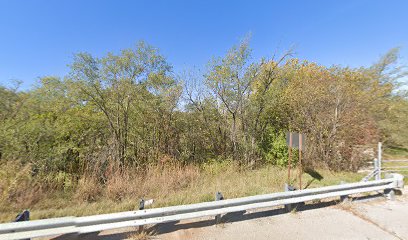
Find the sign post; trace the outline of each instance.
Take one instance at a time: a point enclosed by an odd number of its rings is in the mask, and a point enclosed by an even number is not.
[[[292,153],[293,147],[297,148],[298,150],[299,155],[298,166],[298,171],[299,189],[302,189],[302,171],[303,173],[302,166],[302,151],[304,151],[305,147],[305,135],[301,133],[289,132],[286,135],[286,140],[288,147],[288,176],[288,184],[290,184],[291,180],[291,173]]]
[[[290,132],[289,135],[289,145],[288,152],[289,150],[288,161],[288,183],[289,185],[291,181],[290,179],[291,167],[292,151],[292,132]]]
[[[378,171],[377,175],[376,180],[381,180],[381,169],[382,153],[382,143],[380,142],[378,142],[378,159],[377,157],[378,164],[377,162]]]
[[[299,133],[299,166],[298,164],[299,168],[299,189],[302,190],[302,135],[303,134]]]

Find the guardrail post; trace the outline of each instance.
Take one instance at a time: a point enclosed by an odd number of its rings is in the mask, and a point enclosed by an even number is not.
[[[28,221],[29,221],[30,217],[30,213],[29,210],[24,210],[22,213],[17,215],[15,219],[15,222]],[[30,240],[30,238],[26,238],[28,239],[21,239],[24,240]]]
[[[30,212],[28,210],[24,210],[22,213],[17,215],[15,221],[16,222],[25,221],[29,221],[30,216]]]
[[[295,187],[292,186],[286,183],[285,182],[284,190],[285,192],[294,191],[296,190]],[[290,212],[295,208],[295,204],[287,204],[284,206],[286,211],[289,212]]]
[[[145,201],[142,197],[142,199],[140,199],[139,204],[139,210],[144,210],[145,206]],[[144,230],[144,226],[142,225],[140,225],[138,231],[140,235]]]
[[[385,188],[384,193],[387,198],[387,199],[391,200],[395,200],[395,193],[394,189],[386,189]]]
[[[340,196],[340,201],[342,202],[346,202],[350,201],[350,197],[347,195],[344,195]],[[341,181],[340,184],[340,185],[345,184],[347,183],[345,181]]]
[[[215,201],[225,200],[224,199],[224,198],[221,192],[217,192],[215,197]],[[221,222],[221,214],[219,214],[215,216],[215,223],[218,224]]]

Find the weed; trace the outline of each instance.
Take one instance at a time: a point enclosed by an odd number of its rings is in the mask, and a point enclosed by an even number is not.
[[[80,216],[113,212],[128,211],[138,209],[139,198],[150,199],[156,199],[152,207],[159,207],[213,201],[217,190],[221,192],[226,199],[283,191],[284,184],[287,179],[287,169],[267,165],[256,169],[244,169],[233,163],[226,164],[217,162],[205,164],[205,167],[193,165],[183,166],[175,164],[166,164],[151,166],[142,172],[133,169],[111,170],[106,176],[106,181],[102,182],[91,175],[84,176],[74,185],[72,190],[68,191],[64,190],[48,189],[34,178],[25,176],[14,177],[20,179],[16,182],[27,185],[18,195],[7,189],[14,189],[12,173],[0,180],[0,188],[4,189],[1,199],[0,221],[9,221],[19,212],[23,209],[29,207],[32,219],[37,219],[66,216]],[[342,181],[351,182],[359,181],[363,175],[354,173],[336,172],[331,172],[327,170],[319,170],[319,174],[323,177],[320,181],[315,179],[308,188],[338,184]],[[314,178],[305,172],[302,179],[305,184]],[[36,184],[43,190],[29,192],[28,186],[32,186]],[[19,199],[23,196],[34,200],[25,205]],[[47,194],[43,193],[46,188]]]

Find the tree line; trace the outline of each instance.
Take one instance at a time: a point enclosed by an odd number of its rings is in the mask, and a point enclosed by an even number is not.
[[[288,158],[285,135],[288,131],[304,133],[307,137],[305,156],[306,166],[317,166],[337,170],[357,170],[361,165],[361,147],[381,141],[394,146],[404,146],[408,145],[407,123],[408,104],[406,93],[401,90],[401,80],[406,74],[405,68],[398,63],[399,49],[392,49],[370,67],[353,68],[340,66],[326,66],[295,58],[290,50],[278,57],[253,60],[248,39],[244,39],[223,56],[212,58],[203,74],[192,71],[185,73],[176,73],[170,64],[158,49],[144,42],[140,42],[133,48],[99,57],[86,53],[77,53],[69,67],[69,74],[60,77],[50,76],[40,78],[37,85],[26,91],[19,91],[17,87],[0,87],[0,162],[14,161],[31,166],[33,175],[47,175],[53,173],[62,173],[78,177],[91,172],[101,177],[113,166],[119,168],[132,167],[141,171],[150,164],[163,164],[175,162],[183,164],[198,164],[208,161],[218,161],[231,160],[250,167],[265,163],[285,166]]]

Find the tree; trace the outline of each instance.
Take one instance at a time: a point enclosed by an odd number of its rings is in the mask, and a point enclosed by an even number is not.
[[[130,49],[122,50],[120,54],[116,55],[109,53],[106,57],[100,58],[94,58],[90,54],[84,53],[77,54],[71,67],[72,69],[70,76],[71,80],[80,93],[80,99],[85,104],[92,104],[96,108],[103,113],[113,136],[113,143],[115,150],[116,158],[123,166],[129,156],[129,130],[135,119],[130,120],[131,116],[136,117],[142,103],[152,98],[169,87],[161,88],[166,85],[171,85],[175,82],[167,76],[171,69],[162,55],[160,55],[156,49],[142,42],[140,42],[135,49]]]
[[[239,123],[241,127],[241,132],[246,132],[246,127],[244,124],[244,118],[252,83],[256,76],[258,69],[258,65],[249,63],[250,52],[248,39],[246,39],[238,45],[229,50],[226,56],[221,59],[216,59],[210,63],[210,69],[208,74],[206,74],[206,83],[209,89],[211,89],[217,101],[220,110],[227,118],[231,120],[231,131],[232,151],[235,158],[237,158],[238,142],[238,127]]]

